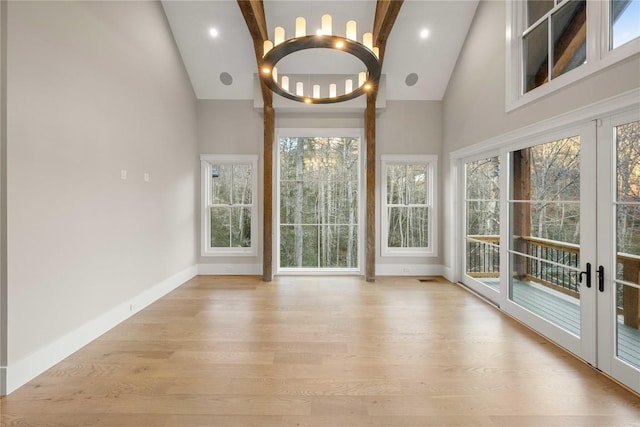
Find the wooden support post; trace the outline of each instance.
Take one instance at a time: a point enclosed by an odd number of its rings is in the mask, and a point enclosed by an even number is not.
[[[513,200],[531,201],[531,169],[530,149],[528,148],[513,152]],[[513,203],[513,229],[514,249],[519,252],[524,253],[528,253],[527,244],[527,240],[522,238],[531,236],[531,207],[530,203]],[[530,270],[527,260],[524,258],[516,261],[514,271],[518,278],[524,278],[529,274]]]
[[[273,107],[273,95],[270,89],[260,79],[261,90],[263,101],[263,113],[264,129],[263,154],[264,158],[263,165],[263,281],[269,281],[273,279],[272,265],[273,259],[272,255],[273,247],[273,214],[272,209],[273,195],[273,152],[275,115]],[[238,0],[238,4],[242,13],[253,41],[256,60],[259,69],[263,53],[263,43],[268,37],[263,1],[259,0]]]
[[[623,312],[624,324],[636,329],[640,329],[640,289],[629,286],[623,286]],[[635,260],[623,260],[623,280],[633,283],[640,283],[640,264]]]
[[[273,249],[273,168],[273,156],[274,128],[275,116],[273,106],[265,103],[263,110],[264,130],[263,193],[263,280],[267,282],[273,280],[273,271],[272,273],[273,259],[272,255]]]
[[[365,277],[366,281],[371,282],[375,281],[376,236],[375,229],[375,220],[376,216],[375,203],[376,150],[375,138],[376,134],[375,130],[376,122],[375,110],[376,106],[376,92],[367,95],[367,103],[365,113],[366,158],[366,220],[365,224],[366,228],[366,266]]]

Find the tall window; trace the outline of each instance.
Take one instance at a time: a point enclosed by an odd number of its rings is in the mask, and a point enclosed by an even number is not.
[[[257,210],[256,206],[257,188],[257,156],[201,155],[202,185],[202,255],[256,255],[256,240]]]
[[[435,182],[437,163],[437,156],[413,156],[382,156],[382,213],[381,217],[382,231],[382,255],[391,256],[436,256],[436,242],[434,226],[435,218],[434,202],[435,198]]]
[[[279,152],[278,183],[279,205],[279,271],[306,269],[319,270],[348,270],[359,271],[360,201],[360,138],[355,136],[307,136],[317,132],[303,131],[308,135],[294,136],[279,136]]]

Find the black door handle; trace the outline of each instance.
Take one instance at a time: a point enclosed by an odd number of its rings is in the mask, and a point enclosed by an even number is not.
[[[603,266],[599,266],[597,271],[598,279],[599,292],[604,292],[604,268]]]
[[[586,267],[586,271],[581,271],[579,274],[579,283],[582,283],[583,279],[583,275],[586,275],[586,286],[587,288],[591,288],[591,264],[587,262]]]

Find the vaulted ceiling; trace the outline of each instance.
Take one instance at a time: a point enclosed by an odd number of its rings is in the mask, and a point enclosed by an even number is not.
[[[387,42],[383,71],[386,78],[386,98],[390,100],[441,100],[444,93],[477,6],[478,0],[405,0]],[[209,1],[162,1],[164,9],[196,94],[199,99],[254,99],[254,76],[257,70],[252,40],[236,0],[213,0]],[[372,31],[376,0],[316,1],[294,0],[264,0],[264,6],[268,30],[272,38],[274,26],[283,26],[288,38],[293,34],[295,19],[299,15],[307,18],[307,32],[312,33],[319,25],[322,14],[332,14],[334,33],[343,35],[347,20],[357,20],[359,34]],[[320,52],[314,51],[296,53],[297,72],[302,73],[342,74],[350,65],[348,59],[336,57],[336,52]]]

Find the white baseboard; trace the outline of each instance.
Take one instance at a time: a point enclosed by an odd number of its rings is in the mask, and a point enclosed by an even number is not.
[[[262,264],[198,264],[197,269],[199,275],[263,275],[263,268]]]
[[[449,281],[453,283],[457,282],[456,281],[456,278],[454,274],[454,270],[451,267],[442,265],[442,276]]]
[[[0,393],[7,394],[12,392],[100,336],[120,323],[197,275],[197,269],[194,265],[160,282],[146,291],[115,307],[102,315],[60,338],[23,359],[0,370],[0,375],[5,375],[6,390],[0,390]]]
[[[375,268],[376,276],[442,276],[444,267],[441,265],[431,265],[409,264],[376,264]]]

